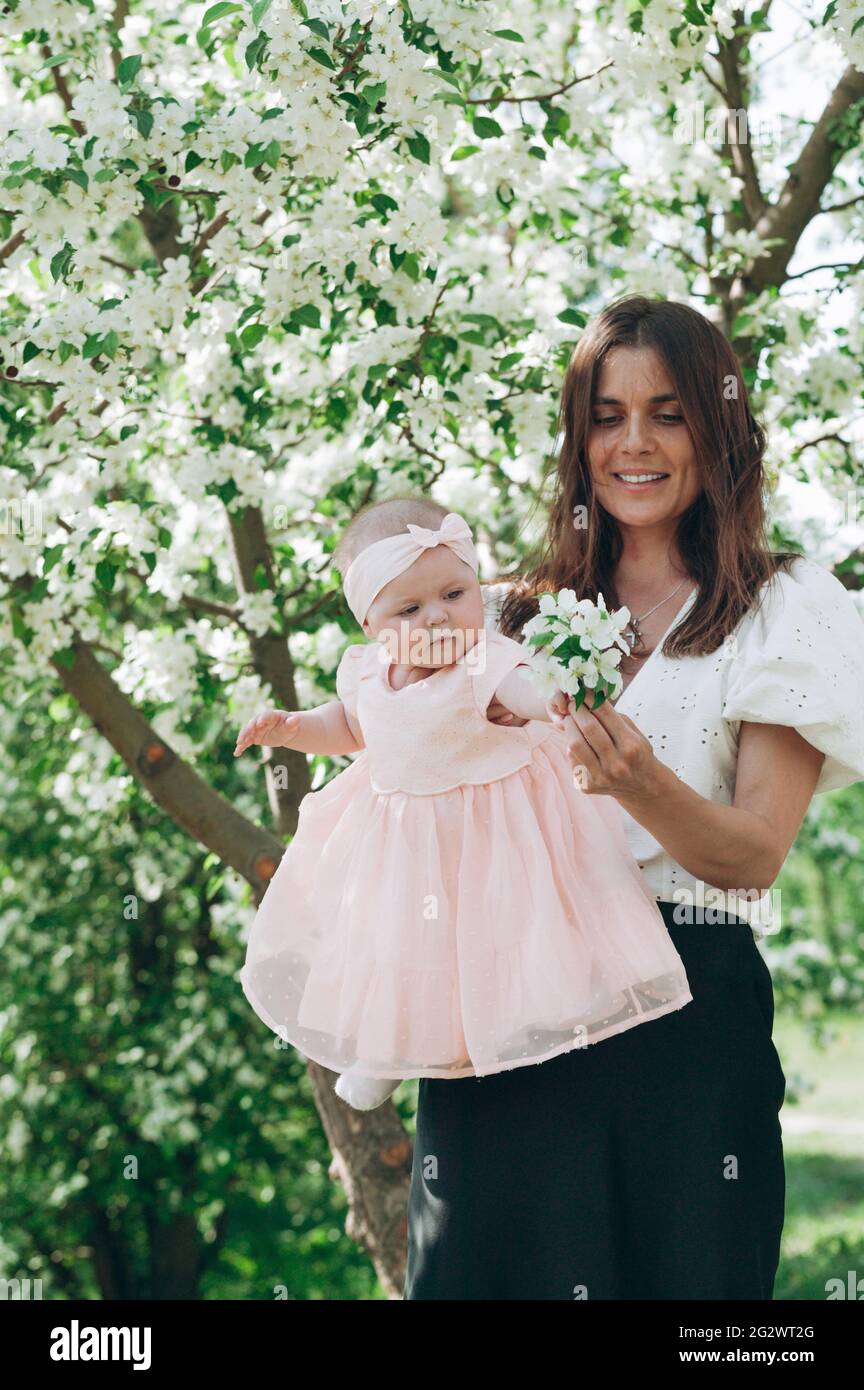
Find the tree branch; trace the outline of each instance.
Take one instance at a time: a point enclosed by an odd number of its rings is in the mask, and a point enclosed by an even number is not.
[[[164,742],[93,654],[88,643],[77,635],[71,644],[75,660],[69,668],[51,660],[61,682],[152,797],[174,821],[250,883],[257,902],[262,897],[284,853],[284,845],[270,833],[255,826],[209,785]]]
[[[724,97],[727,108],[727,118],[723,152],[728,158],[735,173],[743,181],[743,194],[742,199],[751,227],[764,210],[766,202],[760,186],[753,150],[749,120],[749,96],[739,63],[740,52],[748,37],[743,33],[736,33],[732,40],[720,40],[718,57],[724,80]],[[733,114],[743,110],[747,121],[746,137],[743,143],[735,139],[729,139],[729,112]]]
[[[770,286],[780,286],[784,283],[788,264],[806,226],[819,213],[821,197],[845,148],[830,128],[857,103],[864,99],[864,72],[849,65],[838,82],[798,158],[792,166],[778,200],[757,219],[755,230],[763,239],[780,238],[780,243],[755,260],[746,278],[748,288],[757,294]]]
[[[238,592],[251,595],[260,592],[256,575],[262,570],[271,591],[276,589],[272,555],[261,510],[250,506],[239,512],[228,512],[233,564]],[[309,771],[305,755],[291,749],[277,747],[266,750],[265,759],[268,798],[275,823],[281,835],[293,834],[297,824],[300,802],[310,789]],[[273,632],[259,636],[250,633],[249,639],[252,663],[258,675],[273,691],[282,709],[295,710],[298,706],[294,675],[294,666],[286,638]]]

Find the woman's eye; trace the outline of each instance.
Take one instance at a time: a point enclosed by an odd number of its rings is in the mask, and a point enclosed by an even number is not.
[[[674,424],[683,423],[683,416],[679,415],[666,414],[662,414],[657,417],[665,423]],[[598,426],[603,426],[616,423],[620,417],[611,416],[609,417],[594,417],[594,424]]]

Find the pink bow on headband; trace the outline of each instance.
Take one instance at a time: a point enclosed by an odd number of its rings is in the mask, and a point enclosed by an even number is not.
[[[443,520],[440,528],[435,530],[407,522],[407,529],[413,540],[425,549],[434,547],[440,544],[461,540],[471,541],[472,537],[470,528],[463,518],[453,513],[449,513]]]

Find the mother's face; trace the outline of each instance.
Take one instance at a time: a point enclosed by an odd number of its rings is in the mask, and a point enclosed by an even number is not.
[[[684,420],[674,386],[658,354],[652,348],[618,347],[609,351],[599,373],[588,441],[589,464],[597,500],[619,523],[631,527],[651,527],[677,519],[690,506],[701,490],[691,435]],[[636,476],[663,473],[662,480],[633,483],[623,482],[620,475]]]

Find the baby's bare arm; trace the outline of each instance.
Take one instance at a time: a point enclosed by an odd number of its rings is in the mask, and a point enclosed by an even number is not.
[[[365,747],[359,725],[350,717],[341,701],[335,700],[305,711],[265,710],[248,723],[239,735],[235,751],[235,757],[253,744],[274,747],[287,747],[306,753],[337,755],[359,751]]]
[[[496,689],[494,698],[518,717],[553,722],[547,707],[547,699],[539,693],[525,668],[515,668],[503,679]]]
[[[291,739],[290,746],[299,751],[319,754],[342,755],[361,750],[365,747],[359,727],[349,716],[342,701],[336,700],[303,712],[298,735]]]

